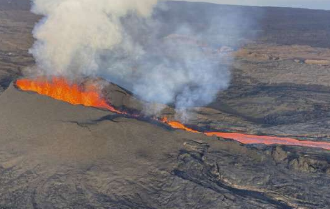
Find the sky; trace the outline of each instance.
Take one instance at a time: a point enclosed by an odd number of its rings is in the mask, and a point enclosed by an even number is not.
[[[290,7],[302,8],[317,9],[321,9],[330,10],[330,0],[189,0],[187,1],[196,2],[207,2],[223,4],[247,5],[260,6],[271,6]]]

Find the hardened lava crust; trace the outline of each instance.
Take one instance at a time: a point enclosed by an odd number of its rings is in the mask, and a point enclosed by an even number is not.
[[[1,39],[0,66],[0,208],[128,208],[275,208],[330,208],[330,151],[304,147],[253,145],[243,145],[235,141],[172,129],[164,124],[116,114],[105,110],[73,105],[30,92],[21,91],[14,86],[14,80],[22,76],[27,67],[35,64],[28,50],[34,41],[31,32],[36,21],[41,18],[30,13],[28,0],[0,1],[0,35]],[[255,30],[261,32],[256,39],[238,49],[222,45],[222,49],[235,54],[235,60],[232,66],[232,81],[228,90],[220,92],[216,100],[207,107],[191,110],[192,118],[187,125],[202,131],[211,130],[291,137],[304,140],[329,141],[330,80],[329,63],[329,26],[330,13],[326,11],[280,8],[233,7],[200,3],[169,2],[165,13],[157,13],[160,20],[168,20],[168,31],[179,17],[188,24],[190,15],[198,15],[204,11],[221,11],[235,8],[244,13],[261,15],[265,17]],[[135,112],[142,112],[145,105],[126,90],[110,83],[103,92],[106,99],[116,107]],[[174,117],[174,110],[169,107],[162,113],[170,118]]]
[[[1,190],[0,205],[11,208],[58,208],[64,207],[145,208],[184,208],[208,206],[210,208],[226,207],[235,208],[284,208],[309,207],[326,208],[328,204],[328,184],[330,180],[330,153],[324,150],[309,148],[277,146],[245,146],[236,142],[214,137],[207,137],[201,134],[172,129],[166,126],[123,116],[99,109],[73,105],[30,92],[19,91],[13,84],[0,96],[0,132],[2,132],[0,154]]]

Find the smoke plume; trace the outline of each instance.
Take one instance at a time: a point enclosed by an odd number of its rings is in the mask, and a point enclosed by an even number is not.
[[[33,33],[37,41],[31,51],[35,58],[38,65],[49,74],[54,75],[69,75],[90,74],[97,73],[98,68],[97,57],[103,50],[111,50],[115,46],[123,42],[123,30],[120,22],[120,18],[125,16],[129,13],[135,13],[140,16],[147,17],[151,14],[153,6],[157,3],[157,0],[145,0],[141,1],[133,0],[120,0],[116,1],[102,0],[34,0],[32,11],[37,14],[46,16],[35,28]]]
[[[176,109],[181,111],[191,107],[207,105],[214,100],[218,92],[227,88],[230,81],[230,71],[227,63],[231,61],[228,52],[229,46],[233,48],[238,45],[239,37],[247,30],[249,23],[247,19],[241,18],[240,12],[225,10],[221,13],[213,12],[206,13],[196,7],[190,9],[198,11],[187,10],[186,5],[182,3],[166,2],[160,3],[154,0],[33,0],[32,12],[45,16],[36,26],[33,32],[36,41],[31,51],[42,74],[49,76],[65,76],[69,78],[88,76],[99,76],[119,85],[131,91],[139,98],[148,102],[173,105]]]

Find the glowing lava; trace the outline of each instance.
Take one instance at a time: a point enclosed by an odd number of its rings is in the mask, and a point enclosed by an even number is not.
[[[107,101],[100,96],[100,91],[96,85],[91,84],[87,84],[83,86],[76,84],[70,84],[69,81],[62,77],[54,77],[49,80],[43,78],[39,78],[34,80],[26,79],[21,79],[17,80],[16,85],[22,90],[35,92],[39,94],[48,96],[57,100],[64,101],[69,103],[73,105],[83,105],[89,107],[93,107],[105,109],[117,113],[121,114],[123,113],[117,110],[106,102]]]
[[[179,129],[194,133],[202,133],[200,132],[187,127],[181,123],[176,121],[170,121],[165,117],[161,119],[162,122],[167,124],[173,128],[175,129]]]
[[[114,113],[128,115],[128,113],[117,110],[113,107],[101,96],[99,88],[93,84],[83,84],[85,85],[71,84],[69,81],[62,77],[54,77],[49,80],[43,78],[39,78],[34,80],[26,79],[21,79],[16,82],[16,86],[22,90],[35,92],[39,94],[48,96],[55,99],[67,102],[74,105],[83,105],[85,106],[106,109]],[[244,144],[259,144],[272,145],[276,144],[294,146],[299,146],[319,148],[330,150],[330,143],[326,142],[304,141],[296,140],[298,139],[270,136],[266,136],[250,135],[238,133],[212,132],[202,132],[192,129],[177,121],[170,121],[165,117],[161,119],[155,119],[171,126],[173,129],[180,129],[188,132],[204,134],[208,136],[214,136],[234,140]],[[133,117],[138,117],[138,115],[130,115]]]
[[[208,136],[217,136],[222,138],[231,139],[238,141],[243,144],[258,144],[273,145],[277,144],[281,145],[296,146],[300,146],[309,147],[320,148],[328,150],[330,150],[330,143],[324,142],[305,141],[301,141],[296,139],[290,138],[270,136],[266,136],[250,135],[238,133],[233,133],[211,132],[206,132],[205,134]]]
[[[277,144],[279,145],[298,146],[309,147],[320,148],[328,150],[330,150],[330,143],[326,142],[303,141],[297,140],[297,139],[281,137],[269,136],[264,136],[252,135],[237,133],[215,132],[200,132],[187,127],[183,124],[179,122],[175,121],[170,121],[166,118],[165,117],[162,121],[170,126],[175,129],[179,129],[195,133],[200,133],[204,134],[208,136],[215,136],[227,139],[229,139],[237,141],[243,144],[258,144],[273,145]]]

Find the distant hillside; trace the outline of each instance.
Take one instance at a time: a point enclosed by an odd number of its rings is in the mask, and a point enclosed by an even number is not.
[[[181,23],[189,23],[194,26],[196,31],[203,30],[206,24],[206,20],[209,15],[215,16],[220,16],[226,13],[239,13],[248,20],[254,20],[249,26],[250,30],[241,38],[251,38],[251,35],[257,34],[257,42],[272,43],[287,45],[292,45],[296,44],[303,45],[308,45],[316,47],[330,47],[330,11],[304,9],[286,8],[264,7],[232,6],[221,5],[206,3],[176,2],[167,2],[166,4],[168,8],[166,12],[159,13],[163,20],[169,25]],[[223,30],[226,30],[235,27],[243,27],[247,20],[243,19],[240,25],[228,25],[228,28]]]
[[[281,8],[260,8],[256,10],[261,10],[264,14],[263,17],[260,21],[262,32],[258,40],[261,42],[274,43],[288,45],[299,44],[304,45],[308,45],[318,47],[330,47],[330,11],[314,10],[303,9]]]
[[[164,34],[172,32],[176,25],[183,24],[189,25],[196,31],[201,31],[205,30],[211,17],[214,18],[236,13],[240,13],[244,18],[236,24],[228,24],[227,28],[222,25],[222,30],[229,37],[231,37],[231,32],[238,28],[247,27],[248,23],[249,30],[240,37],[234,37],[240,39],[253,39],[263,43],[274,43],[284,45],[308,45],[316,47],[330,47],[330,11],[287,8],[263,7],[233,6],[221,5],[206,3],[178,2],[167,2],[163,4],[162,9],[158,9],[155,15],[164,23],[161,32]],[[30,0],[0,0],[0,10],[30,10]]]
[[[30,8],[30,0],[0,0],[0,10],[29,10]]]

